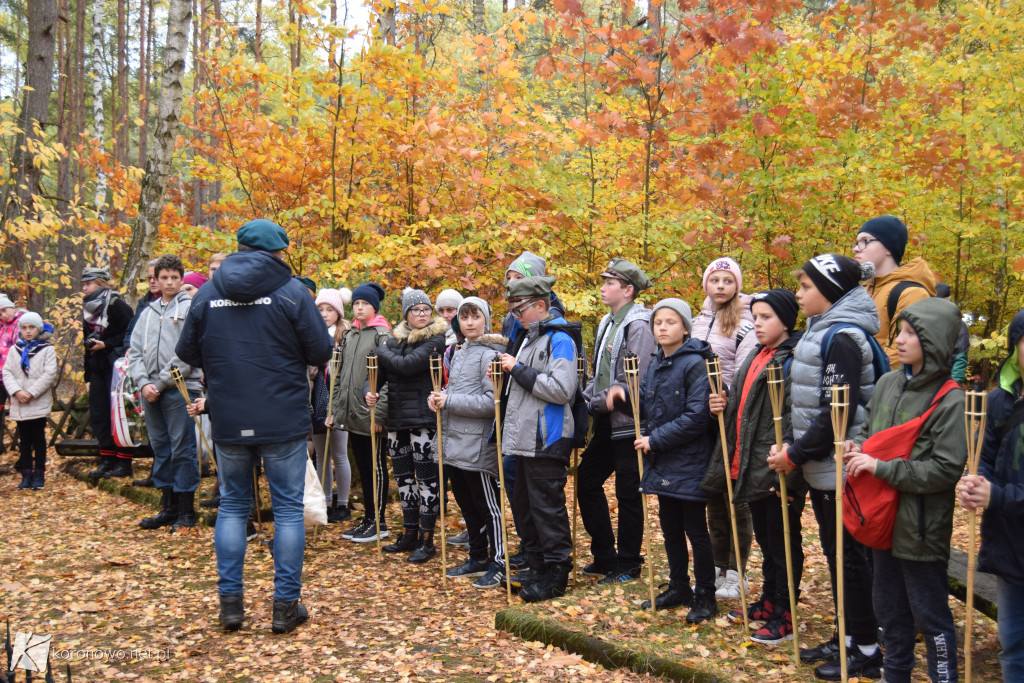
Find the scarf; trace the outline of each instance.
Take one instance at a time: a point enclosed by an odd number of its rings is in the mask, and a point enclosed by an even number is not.
[[[107,288],[101,288],[86,296],[83,301],[83,317],[93,330],[102,334],[108,325],[108,311],[111,301],[120,297],[119,293]]]
[[[50,342],[41,340],[39,338],[29,341],[19,337],[19,339],[15,345],[15,350],[19,352],[21,356],[21,368],[27,377],[29,373],[31,358],[45,348],[51,346]]]

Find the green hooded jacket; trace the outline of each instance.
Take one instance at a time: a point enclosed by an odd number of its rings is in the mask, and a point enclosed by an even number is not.
[[[892,555],[901,559],[929,562],[948,562],[955,500],[955,487],[963,472],[966,460],[966,438],[964,424],[964,393],[956,388],[945,396],[925,423],[908,460],[878,461],[874,476],[885,480],[900,492],[899,506],[893,531]],[[950,302],[936,298],[928,298],[908,306],[896,319],[908,321],[919,337],[924,357],[922,370],[911,378],[904,367],[890,372],[879,380],[867,408],[867,416],[855,441],[858,447],[871,435],[915,418],[924,413],[945,381],[951,378],[950,358],[958,335],[961,317],[958,307]]]

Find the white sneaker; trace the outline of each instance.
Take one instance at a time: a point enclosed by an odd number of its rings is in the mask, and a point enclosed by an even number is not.
[[[715,566],[715,575],[716,577],[715,582],[715,586],[716,590],[720,588],[725,581],[724,570],[720,567]]]
[[[740,599],[739,575],[737,571],[733,570],[727,570],[725,577],[721,585],[716,591],[716,599]],[[745,580],[744,585],[745,589],[749,590],[749,582]]]

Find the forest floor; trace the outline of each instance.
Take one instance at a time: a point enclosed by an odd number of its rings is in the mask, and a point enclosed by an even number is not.
[[[11,631],[52,635],[53,668],[61,672],[70,661],[74,680],[189,681],[636,681],[656,679],[621,670],[609,671],[558,648],[519,639],[494,628],[495,613],[507,606],[505,592],[475,590],[467,580],[441,583],[441,555],[425,565],[411,565],[394,556],[378,557],[374,544],[357,545],[340,538],[348,523],[330,525],[307,538],[302,597],[311,612],[310,621],[288,636],[270,633],[273,564],[269,553],[253,542],[246,557],[246,626],[237,633],[224,633],[217,624],[216,569],[210,527],[202,526],[186,534],[140,530],[136,523],[154,509],[99,490],[62,472],[62,458],[53,457],[44,491],[17,491],[10,452],[0,464],[0,510],[5,511],[0,569],[1,618],[10,619]],[[700,627],[687,627],[679,610],[652,617],[637,607],[647,594],[644,582],[602,588],[580,573],[580,584],[560,600],[529,606],[529,612],[570,629],[711,673],[723,680],[815,680],[810,667],[793,668],[790,647],[767,648],[745,642],[739,627],[721,618]],[[802,643],[815,644],[829,635],[831,615],[826,567],[810,531],[804,535],[807,557],[800,613]],[[995,622],[976,614],[974,664],[979,680],[999,680]],[[668,575],[658,528],[655,524],[655,566],[658,582]],[[751,595],[757,598],[759,553],[751,560]],[[964,605],[950,598],[959,629],[963,627]],[[448,567],[465,559],[465,552],[448,548]],[[956,544],[966,549],[966,524],[957,524]],[[399,524],[400,510],[394,501],[388,511],[394,529]],[[809,530],[815,526],[808,506],[804,521]],[[923,680],[923,647],[916,680]],[[459,529],[449,514],[449,534]],[[736,605],[721,603],[723,613]]]

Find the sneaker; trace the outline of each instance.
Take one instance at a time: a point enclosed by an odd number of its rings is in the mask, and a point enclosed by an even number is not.
[[[352,517],[351,511],[346,505],[340,505],[332,508],[329,512],[327,518],[329,523],[337,523],[348,520]]]
[[[485,575],[488,571],[491,565],[486,561],[477,561],[469,559],[460,566],[447,570],[446,575],[449,578],[464,578],[479,577]]]
[[[469,544],[469,537],[468,530],[465,530],[457,535],[448,537],[447,540],[447,544],[452,546],[468,548]]]
[[[636,580],[642,575],[642,566],[636,566],[625,569],[617,569],[608,573],[596,583],[599,585],[605,585],[629,582]]]
[[[257,528],[255,524],[249,519],[246,526],[246,541],[247,543],[257,538],[258,534]]]
[[[768,645],[773,645],[793,640],[793,630],[790,612],[786,611],[780,615],[770,619],[758,630],[753,633],[750,637],[750,641]]]
[[[686,616],[686,622],[693,624],[698,624],[712,619],[718,614],[717,603],[714,593],[707,589],[703,589],[699,587],[695,589],[693,603],[692,607]]]
[[[840,651],[837,633],[834,632],[832,638],[812,648],[801,648],[800,653],[800,658],[803,663],[811,663],[819,661],[828,661],[837,657]]]
[[[373,520],[368,520],[364,516],[356,525],[343,533],[341,537],[350,541],[355,535],[365,533],[367,525],[373,526]]]
[[[513,573],[510,580],[513,590],[518,590],[525,586],[543,579],[544,573],[531,568],[527,568]]]
[[[849,678],[863,678],[878,679],[882,677],[883,653],[879,647],[872,655],[865,655],[858,646],[854,645],[847,648],[847,672]],[[817,678],[830,681],[842,681],[840,656],[836,657],[828,662],[817,667],[814,672]]]
[[[655,597],[655,609],[660,610],[669,609],[681,606],[692,607],[694,595],[692,590],[687,586],[685,590],[670,586],[664,591]],[[644,610],[651,610],[651,605],[650,600],[645,600],[640,607]]]
[[[774,607],[772,602],[763,597],[749,606],[747,612],[749,621],[767,622],[773,618],[773,613]],[[743,622],[743,614],[741,609],[737,609],[729,612],[727,617],[734,624]]]
[[[716,591],[721,587],[725,580],[725,569],[715,566],[715,587]]]
[[[505,574],[501,565],[496,563],[491,563],[489,569],[486,574],[482,576],[472,583],[472,587],[480,589],[492,589],[504,587],[505,583]]]
[[[616,567],[600,563],[595,561],[588,564],[583,567],[582,572],[585,575],[603,578],[616,569]]]
[[[365,530],[352,536],[350,540],[357,543],[364,543],[375,542],[378,538],[376,525],[374,521],[370,520],[365,526]],[[385,524],[380,524],[380,540],[389,537],[389,533]]]
[[[727,570],[725,578],[720,587],[716,590],[715,597],[718,599],[740,599],[739,575],[737,571],[733,570]],[[749,588],[749,582],[744,578],[744,584],[745,588]]]
[[[509,556],[509,564],[512,571],[522,570],[528,568],[528,562],[526,553],[523,549]]]

